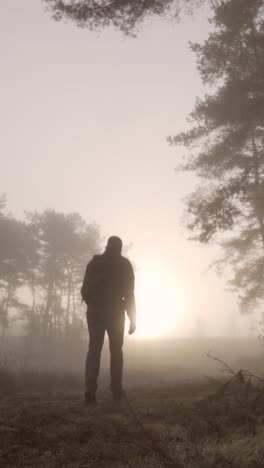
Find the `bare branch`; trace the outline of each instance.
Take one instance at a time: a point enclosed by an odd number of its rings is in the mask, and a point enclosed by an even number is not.
[[[214,361],[218,362],[223,365],[226,371],[234,376],[237,376],[237,374],[227,363],[222,360],[211,354],[211,351],[209,351],[206,356],[211,359],[216,360]]]

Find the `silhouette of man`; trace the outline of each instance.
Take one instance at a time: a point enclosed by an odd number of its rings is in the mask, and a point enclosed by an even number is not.
[[[111,386],[112,396],[114,400],[120,400],[123,394],[122,389],[123,351],[122,350],[124,337],[125,317],[125,310],[130,320],[129,334],[133,334],[136,329],[136,311],[134,291],[134,272],[131,264],[128,259],[121,255],[122,249],[122,242],[120,238],[116,236],[112,236],[108,240],[106,248],[102,255],[95,255],[87,266],[81,292],[82,297],[87,305],[87,317],[89,336],[89,347],[86,360],[85,385],[86,385],[85,397],[86,403],[96,403],[96,399],[97,381],[99,373],[101,352],[104,340],[105,332],[107,332],[109,340],[110,356],[110,366]]]

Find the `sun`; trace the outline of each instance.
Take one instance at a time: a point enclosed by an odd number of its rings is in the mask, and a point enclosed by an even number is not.
[[[175,329],[182,315],[182,298],[177,285],[163,274],[152,269],[152,271],[139,271],[136,275],[136,289],[137,315],[137,337],[158,337],[167,334]]]

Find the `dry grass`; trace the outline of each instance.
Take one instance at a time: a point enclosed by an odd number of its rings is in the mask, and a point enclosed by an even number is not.
[[[242,367],[259,374],[262,367],[262,349],[252,340],[207,340],[177,340],[154,342],[134,342],[126,348],[125,360],[129,371],[125,377],[129,404],[125,401],[119,406],[112,403],[108,389],[108,359],[107,346],[104,351],[99,396],[99,405],[95,408],[86,407],[83,402],[83,368],[85,353],[83,348],[76,351],[75,362],[71,369],[68,358],[64,367],[59,365],[60,373],[51,368],[55,361],[49,359],[47,368],[36,364],[26,370],[19,353],[0,358],[0,467],[49,468],[75,467],[116,468],[160,468],[164,467],[193,468],[255,468],[264,466],[264,393],[261,388],[246,385],[236,378],[236,372]],[[215,353],[227,361],[235,370],[235,377],[224,374],[219,379],[218,363],[206,358],[206,352],[213,348]],[[230,377],[234,378],[228,386],[222,386]]]
[[[83,401],[81,377],[53,374],[43,374],[32,372],[14,374],[3,368],[0,372],[0,467],[87,467],[106,468],[145,467],[153,468],[173,466],[191,468],[222,468],[227,467],[245,468],[264,467],[264,394],[258,389],[243,385],[237,381],[228,386],[227,392],[219,392],[223,382],[207,379],[199,380],[181,379],[176,382],[156,384],[152,386],[141,385],[140,380],[129,387],[128,396],[136,416],[132,414],[125,400],[119,407],[113,404],[106,389],[99,392],[100,404],[95,408],[84,407]],[[171,463],[170,459],[175,460],[175,464]],[[138,419],[143,426],[144,433]]]

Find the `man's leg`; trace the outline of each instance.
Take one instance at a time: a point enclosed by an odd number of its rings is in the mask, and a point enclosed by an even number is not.
[[[111,386],[112,394],[114,399],[119,400],[122,395],[122,382],[123,360],[123,352],[122,350],[124,338],[125,314],[122,312],[112,317],[107,325],[107,331],[109,339],[110,357],[110,364]]]
[[[100,364],[101,352],[104,340],[105,330],[105,325],[103,321],[98,319],[88,312],[87,317],[89,336],[89,346],[86,359],[85,381],[86,389],[86,393],[85,393],[87,402],[95,401],[95,395],[97,388],[97,381],[99,373],[100,368]]]

